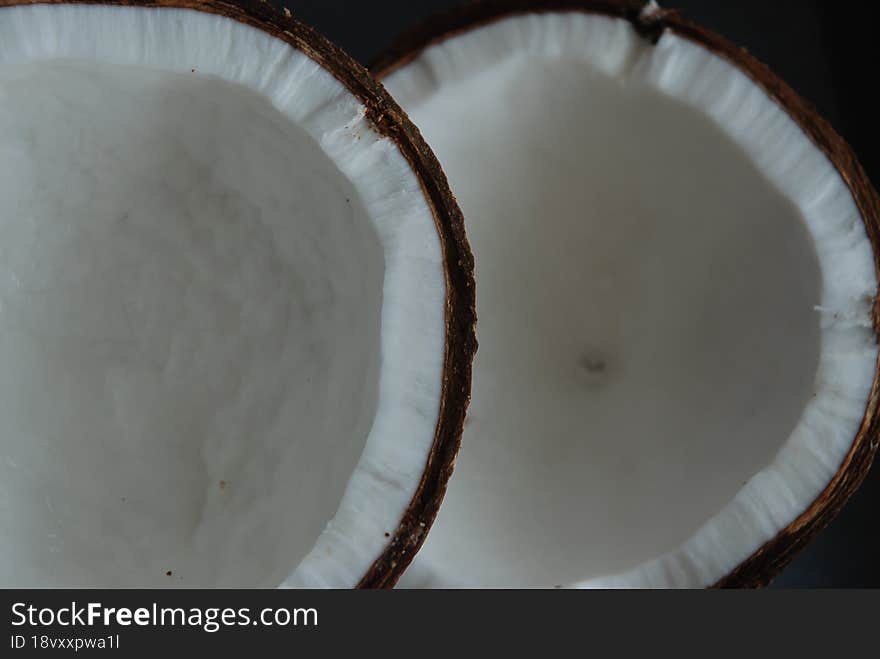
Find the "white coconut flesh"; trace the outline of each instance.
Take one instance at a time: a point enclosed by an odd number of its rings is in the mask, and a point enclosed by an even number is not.
[[[622,20],[578,12],[510,17],[435,44],[384,80],[436,151],[465,215],[476,266],[480,349],[475,360],[472,400],[457,467],[436,524],[402,584],[453,586],[706,586],[720,579],[807,508],[835,474],[861,424],[877,358],[870,322],[870,303],[876,288],[871,248],[853,198],[837,171],[788,115],[737,68],[693,43],[667,32],[653,47]]]
[[[350,586],[356,584],[389,541],[420,480],[437,422],[443,360],[445,289],[439,239],[419,182],[397,148],[366,125],[363,106],[328,72],[291,46],[238,22],[193,11],[81,7],[0,8],[0,431],[0,584],[7,585],[156,586]]]

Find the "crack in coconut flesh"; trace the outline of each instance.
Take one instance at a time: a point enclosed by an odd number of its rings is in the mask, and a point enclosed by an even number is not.
[[[5,586],[351,586],[357,584],[388,544],[421,481],[437,425],[444,372],[446,290],[440,238],[421,183],[393,141],[377,134],[364,118],[365,107],[332,73],[289,44],[245,23],[200,11],[89,6],[22,6],[0,8],[0,373],[0,529],[0,582]]]
[[[836,473],[861,427],[878,357],[870,313],[876,285],[872,249],[851,192],[838,172],[791,118],[745,73],[704,47],[667,31],[654,46],[622,19],[580,12],[504,16],[437,41],[390,72],[383,80],[435,149],[463,210],[475,256],[480,318],[471,405],[455,474],[431,536],[401,584],[412,586],[707,586],[719,581],[810,506]]]

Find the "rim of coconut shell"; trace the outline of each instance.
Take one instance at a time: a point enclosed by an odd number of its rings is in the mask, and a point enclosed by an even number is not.
[[[256,28],[302,52],[332,74],[366,108],[365,116],[374,130],[395,143],[418,179],[433,217],[441,245],[446,284],[445,315],[445,351],[438,420],[422,477],[396,530],[388,536],[388,544],[357,584],[358,588],[389,588],[394,586],[421,546],[442,502],[460,445],[466,411],[470,399],[471,369],[477,347],[473,256],[466,237],[463,218],[440,164],[416,128],[394,100],[366,69],[345,52],[314,29],[298,21],[286,10],[277,10],[263,0],[236,0],[230,3],[219,0],[0,0],[0,8],[29,5],[96,5],[162,9],[188,9],[221,16]]]
[[[434,16],[402,36],[374,60],[370,68],[379,81],[415,59],[429,46],[506,18],[534,13],[581,12],[600,14],[628,20],[641,37],[655,44],[667,30],[700,46],[730,63],[749,77],[796,122],[813,143],[831,162],[851,192],[864,224],[873,253],[875,273],[880,281],[880,197],[848,144],[814,108],[762,62],[724,37],[687,19],[677,9],[663,9],[645,0],[478,0]],[[820,494],[792,521],[712,586],[716,588],[764,587],[822,530],[832,521],[865,478],[871,466],[880,439],[880,361],[878,357],[864,415],[856,435],[838,470]],[[874,295],[872,318],[875,338],[880,342],[880,295]]]

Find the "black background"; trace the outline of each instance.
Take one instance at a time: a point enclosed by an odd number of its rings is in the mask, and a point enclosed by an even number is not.
[[[786,0],[681,0],[660,4],[681,9],[686,17],[713,29],[752,52],[818,108],[819,112],[850,142],[875,185],[880,181],[880,131],[875,89],[879,81],[880,42],[875,36],[880,12],[870,2]],[[880,468],[874,467],[862,487],[839,516],[774,582],[775,587],[880,587],[880,534],[875,533],[876,506],[880,501]],[[297,18],[315,27],[366,65],[401,33],[438,11],[459,5],[456,0],[409,2],[402,0],[297,0],[289,5]]]

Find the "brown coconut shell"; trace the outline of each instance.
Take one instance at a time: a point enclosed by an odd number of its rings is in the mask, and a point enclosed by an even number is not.
[[[418,57],[423,50],[431,45],[511,16],[539,12],[589,12],[621,18],[632,23],[637,32],[652,43],[656,43],[666,29],[729,61],[750,78],[789,115],[834,165],[851,191],[864,223],[874,254],[875,271],[880,281],[880,197],[847,143],[814,108],[766,66],[745,50],[712,31],[685,19],[677,10],[663,9],[643,13],[646,0],[480,0],[436,16],[402,37],[375,60],[371,69],[379,80]],[[878,406],[880,399],[880,364],[878,360],[862,423],[839,469],[818,497],[794,520],[716,583],[714,587],[762,587],[768,584],[839,512],[867,475],[877,448],[880,429]],[[874,333],[880,338],[880,297],[875,296],[873,310]]]
[[[433,441],[421,480],[397,528],[389,534],[386,547],[360,580],[358,588],[393,587],[421,546],[441,504],[459,447],[470,394],[472,361],[477,348],[473,257],[466,237],[462,215],[438,161],[415,127],[394,100],[363,66],[316,31],[293,18],[288,10],[278,11],[265,1],[254,0],[0,0],[0,21],[3,7],[36,4],[79,4],[188,9],[219,15],[255,27],[301,51],[335,76],[366,109],[366,117],[378,133],[393,140],[419,180],[434,218],[442,249],[446,281],[446,299],[445,358],[438,420]]]

